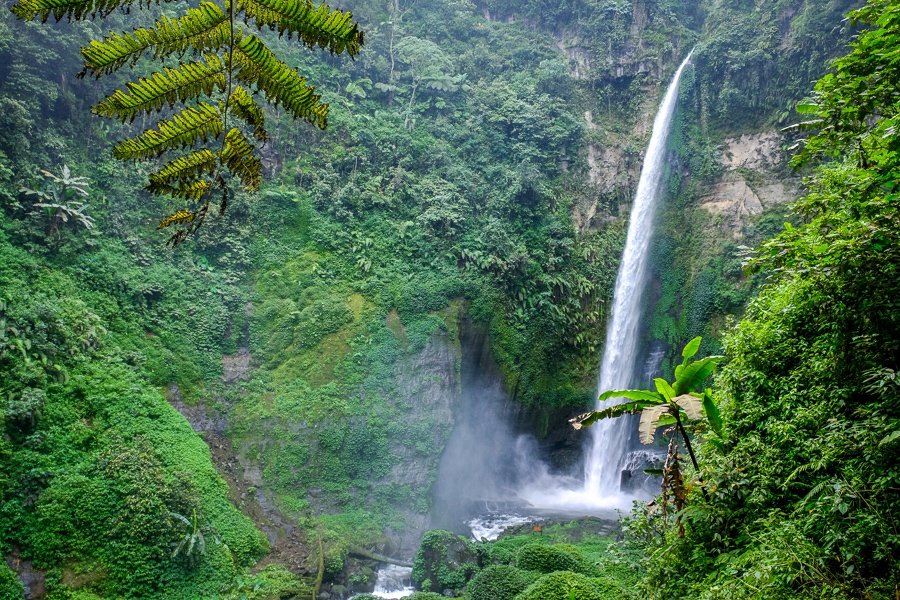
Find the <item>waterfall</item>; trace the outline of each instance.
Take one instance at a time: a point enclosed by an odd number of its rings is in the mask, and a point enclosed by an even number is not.
[[[680,78],[691,57],[692,51],[677,70],[657,113],[642,169],[630,216],[626,243],[616,281],[613,306],[607,332],[599,378],[598,393],[611,389],[626,388],[634,384],[639,344],[643,294],[646,283],[648,256],[653,230],[653,221],[660,194],[668,134],[677,102]],[[600,421],[592,427],[592,444],[587,457],[585,469],[585,493],[590,497],[611,497],[619,494],[619,476],[628,445],[630,429],[626,419]],[[619,403],[620,399],[612,399],[604,403],[598,403],[598,409]]]
[[[656,206],[659,200],[668,134],[678,97],[680,78],[692,55],[692,50],[676,72],[657,113],[632,208],[625,247],[617,276],[614,298],[598,380],[598,394],[609,389],[620,389],[632,386],[643,373],[638,373],[638,357],[643,294],[646,283],[648,258]],[[628,456],[631,428],[628,419],[602,420],[591,427],[591,444],[586,457],[583,479],[552,473],[529,452],[527,462],[530,476],[524,478],[517,496],[535,508],[574,511],[588,510],[593,514],[599,515],[628,507],[633,498],[646,493],[639,481],[634,481],[635,465],[642,460],[640,455]],[[629,480],[628,489],[622,489],[621,480],[626,461],[630,461],[627,475]],[[596,406],[601,409],[620,401],[614,399]]]

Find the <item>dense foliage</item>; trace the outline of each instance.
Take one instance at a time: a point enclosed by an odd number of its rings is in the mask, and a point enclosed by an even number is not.
[[[810,194],[795,205],[799,223],[762,245],[752,265],[769,277],[737,328],[724,341],[730,361],[718,381],[728,441],[723,448],[704,447],[704,474],[709,480],[710,502],[705,502],[695,492],[686,537],[666,531],[663,538],[654,537],[655,517],[643,517],[632,522],[632,534],[648,548],[648,592],[654,597],[740,598],[892,598],[896,594],[900,539],[896,530],[898,477],[897,454],[900,391],[895,374],[898,368],[898,287],[897,136],[898,104],[892,90],[897,77],[895,56],[900,40],[900,11],[896,3],[874,0],[851,16],[863,28],[847,56],[833,62],[833,72],[818,82],[815,96],[800,107],[816,131],[806,142],[796,163],[816,165],[808,182]]]
[[[266,28],[297,38],[310,47],[320,46],[335,54],[357,55],[365,37],[350,14],[322,4],[318,8],[301,0],[232,0],[223,3],[205,2],[173,18],[165,14],[151,27],[136,27],[130,32],[108,34],[104,40],[94,39],[80,50],[85,64],[80,76],[89,74],[98,78],[116,72],[124,66],[134,67],[144,56],[170,64],[127,83],[125,88],[115,90],[91,109],[94,114],[128,123],[170,109],[170,115],[139,134],[119,141],[112,149],[113,157],[128,161],[147,161],[166,156],[168,161],[150,173],[147,191],[191,202],[190,208],[181,208],[159,222],[160,229],[177,225],[183,227],[169,238],[174,245],[182,241],[204,222],[214,193],[220,197],[219,212],[224,214],[232,191],[228,180],[232,178],[249,191],[258,191],[263,169],[256,144],[268,140],[264,114],[254,95],[265,96],[270,103],[283,106],[294,118],[325,128],[329,108],[301,74],[283,62],[257,35],[247,32],[238,19],[259,30]],[[11,6],[12,13],[26,21],[55,19],[92,20],[132,4],[118,0],[56,2],[44,0],[20,0]],[[179,62],[164,61],[177,54]],[[139,4],[137,8],[150,8],[151,4]]]
[[[510,600],[525,589],[539,577],[537,574],[508,565],[494,565],[483,569],[472,579],[468,586],[467,591],[471,600]]]

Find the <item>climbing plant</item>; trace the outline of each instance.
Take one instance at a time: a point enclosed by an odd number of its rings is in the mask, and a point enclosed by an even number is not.
[[[177,227],[169,242],[178,244],[201,226],[215,197],[221,214],[227,208],[234,178],[247,191],[257,191],[261,181],[261,165],[257,144],[268,138],[259,97],[318,127],[326,128],[329,107],[301,74],[280,59],[253,30],[268,29],[337,54],[357,55],[365,38],[350,13],[308,0],[219,0],[201,2],[176,18],[161,16],[152,27],[135,28],[131,32],[111,33],[101,40],[93,40],[81,50],[85,65],[80,75],[105,76],[125,66],[134,67],[143,56],[160,64],[175,56],[179,62],[162,65],[148,76],[137,77],[92,107],[95,114],[131,123],[138,117],[168,110],[172,113],[141,133],[124,139],[114,146],[113,155],[123,161],[152,161],[164,157],[168,159],[151,172],[146,190],[154,194],[172,196],[188,204],[161,220],[158,228]],[[103,18],[118,9],[147,8],[159,2],[124,0],[20,0],[10,8],[17,17],[27,21],[69,18],[76,20]]]

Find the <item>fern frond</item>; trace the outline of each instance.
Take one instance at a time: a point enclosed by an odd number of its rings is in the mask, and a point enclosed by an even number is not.
[[[188,224],[194,221],[199,215],[197,212],[191,211],[184,209],[180,209],[161,220],[156,229],[163,229],[173,225]]]
[[[211,150],[204,148],[179,157],[168,162],[150,175],[149,180],[151,185],[169,184],[178,181],[186,181],[195,179],[200,175],[205,173],[210,174],[214,172],[217,162],[217,157]]]
[[[222,133],[223,125],[220,113],[217,108],[202,101],[197,107],[188,107],[171,118],[159,122],[156,129],[149,129],[137,136],[123,140],[113,147],[113,157],[122,160],[141,160],[157,157],[169,150],[193,145],[198,141],[216,137]]]
[[[16,16],[23,20],[30,21],[38,18],[45,23],[51,15],[58,21],[66,17],[77,20],[82,20],[88,17],[92,18],[98,14],[104,16],[119,8],[127,8],[135,4],[134,0],[20,0],[10,8]],[[138,6],[149,6],[154,3],[158,4],[161,0],[138,0]]]
[[[155,72],[148,78],[140,78],[135,82],[127,82],[127,91],[117,90],[91,109],[95,114],[110,118],[118,118],[123,121],[133,121],[138,114],[161,110],[164,105],[172,106],[176,103],[194,99],[202,94],[210,96],[216,88],[224,92],[226,85],[225,66],[216,54],[206,54],[205,62],[195,61],[180,64],[176,67],[165,67],[163,72]]]
[[[346,52],[351,56],[358,54],[364,42],[363,33],[354,21],[350,12],[333,9],[323,2],[317,8],[311,0],[235,0],[237,9],[245,14],[245,18],[253,19],[259,28],[268,27],[273,30],[277,29],[280,34],[288,33],[288,37],[295,35],[309,47],[318,46],[335,54]]]
[[[147,192],[157,195],[165,195],[190,200],[199,200],[206,196],[211,189],[212,185],[208,180],[197,180],[175,184],[166,183],[162,182],[158,183],[151,180],[146,187]]]
[[[239,129],[233,128],[227,132],[223,149],[221,155],[222,163],[226,165],[231,173],[240,178],[242,184],[247,191],[257,191],[260,185],[262,173],[261,162],[259,158],[254,155],[254,147]]]
[[[158,20],[153,28],[138,28],[129,33],[111,34],[102,41],[93,40],[80,51],[85,62],[83,74],[89,72],[97,77],[113,72],[128,62],[132,65],[145,53],[152,50],[154,58],[162,58],[177,53],[183,53],[190,49],[199,52],[221,49],[229,40],[228,17],[216,3],[204,1],[195,8],[189,8],[182,17],[175,19],[164,17]]]
[[[315,93],[315,88],[307,84],[305,79],[297,71],[278,59],[263,43],[256,35],[246,35],[236,45],[233,57],[233,66],[237,69],[236,77],[245,84],[254,85],[263,91],[269,101],[276,105],[282,104],[297,118],[302,118],[323,129],[327,126],[328,105],[321,102],[321,97]]]
[[[233,114],[237,116],[247,123],[253,130],[254,137],[260,141],[266,141],[268,138],[268,134],[265,128],[265,118],[262,110],[255,101],[250,93],[244,88],[240,86],[236,86],[230,95],[229,106]]]

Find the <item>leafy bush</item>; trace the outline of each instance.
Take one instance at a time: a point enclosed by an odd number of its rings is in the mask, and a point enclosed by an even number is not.
[[[511,600],[518,594],[524,590],[541,575],[507,565],[496,565],[485,568],[481,571],[469,582],[468,591],[471,600]]]
[[[5,560],[0,560],[0,599],[5,600],[24,600],[25,597],[23,588],[17,576],[7,564]]]
[[[582,574],[566,571],[558,571],[543,576],[518,595],[514,600],[573,600],[606,600],[610,597],[606,594],[604,589],[599,588],[593,579]]]
[[[573,546],[560,544],[549,545],[539,544],[531,544],[520,549],[517,556],[516,565],[519,569],[526,571],[533,571],[541,573],[551,573],[557,571],[568,571],[585,574],[591,574],[595,571],[586,560],[579,550]]]

